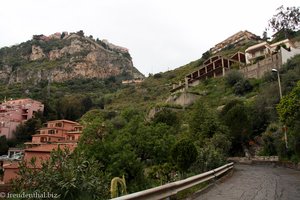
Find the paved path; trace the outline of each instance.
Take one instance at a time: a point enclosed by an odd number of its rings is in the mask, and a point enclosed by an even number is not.
[[[196,200],[300,200],[300,171],[284,168],[265,165],[235,165],[235,169],[232,177],[227,178],[224,182],[220,183],[216,183],[212,188],[195,199]]]

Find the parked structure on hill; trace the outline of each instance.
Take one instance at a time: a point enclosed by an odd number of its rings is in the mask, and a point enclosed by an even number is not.
[[[7,139],[13,139],[14,137],[13,133],[18,125],[33,117],[35,113],[40,111],[43,112],[44,110],[44,105],[40,102],[27,98],[25,99],[21,99],[5,101],[4,102],[0,104],[0,136],[4,135]]]

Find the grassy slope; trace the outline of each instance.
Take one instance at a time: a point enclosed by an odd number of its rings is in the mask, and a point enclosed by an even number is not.
[[[110,94],[112,98],[112,103],[106,106],[107,109],[114,109],[119,110],[129,106],[132,106],[143,110],[147,110],[153,106],[158,103],[164,102],[170,94],[170,90],[172,87],[172,83],[176,83],[180,80],[184,79],[185,75],[196,69],[200,66],[201,60],[197,60],[174,70],[169,71],[162,73],[156,74],[145,79],[144,82],[140,84],[123,86],[124,87],[116,92],[117,93]]]
[[[188,64],[173,70],[162,73],[146,78],[144,82],[140,85],[133,86],[127,86],[120,90],[115,94],[113,94],[113,102],[105,108],[110,109],[121,109],[128,106],[134,106],[146,110],[158,103],[163,103],[171,93],[172,83],[177,83],[181,80],[183,80],[186,75],[192,72],[201,66],[203,59],[201,58]],[[201,94],[201,98],[211,106],[217,108],[217,107],[225,104],[234,98],[241,98],[249,102],[254,100],[255,96],[260,93],[260,86],[266,84],[259,80],[253,79],[249,81],[254,87],[253,91],[241,97],[234,95],[232,88],[226,86],[225,83],[224,78],[217,78],[215,79],[209,79],[208,81],[202,82],[197,86],[189,89],[190,92],[195,92]],[[220,52],[218,52],[218,55],[226,56],[230,56],[239,51],[244,52],[246,48],[258,43],[251,41],[247,43],[226,48]],[[299,30],[292,40],[294,41],[299,41],[300,33]]]

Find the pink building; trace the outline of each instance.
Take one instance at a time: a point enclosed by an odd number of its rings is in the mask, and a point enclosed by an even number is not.
[[[32,141],[30,142],[25,143],[27,147],[41,145],[41,144],[50,143],[66,143],[64,142],[72,143],[76,143],[79,139],[83,128],[79,123],[67,120],[53,120],[55,121],[50,121],[46,123],[44,127],[38,130],[36,134],[32,136]]]
[[[62,150],[67,149],[71,152],[73,152],[77,145],[78,144],[75,143],[71,144],[46,144],[39,146],[25,149],[24,159],[27,163],[29,168],[39,169],[42,167],[42,163],[50,158],[50,155],[53,150],[61,149]],[[19,168],[19,161],[5,161],[3,164],[4,171],[3,182],[5,184],[7,184],[11,182],[11,180],[16,179],[19,175],[18,176]],[[32,166],[29,164],[32,158],[36,158],[35,166]]]
[[[26,147],[24,151],[24,155],[23,160],[29,163],[32,158],[36,158],[36,166],[33,166],[37,169],[41,168],[41,163],[44,161],[49,159],[51,151],[59,149],[69,149],[71,153],[76,147],[79,139],[82,132],[83,128],[79,123],[67,120],[54,120],[46,123],[44,127],[38,130],[36,134],[32,136],[32,141],[25,143]],[[19,165],[19,161],[8,161],[3,164],[4,173],[3,180],[5,184],[18,177]]]
[[[11,139],[15,136],[13,136],[13,131],[15,131],[17,126],[27,120],[32,118],[34,114],[35,113],[39,111],[43,112],[44,110],[44,105],[40,102],[28,98],[24,99],[12,100],[6,101],[0,104],[0,136],[6,136],[7,139]]]

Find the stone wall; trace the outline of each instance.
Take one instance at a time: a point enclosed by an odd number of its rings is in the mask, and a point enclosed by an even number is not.
[[[274,68],[278,68],[280,67],[282,62],[281,55],[278,53],[258,62],[255,64],[248,66],[246,66],[239,70],[242,74],[243,73],[246,78],[261,78],[267,71],[271,71],[273,67]]]
[[[279,166],[293,169],[300,170],[300,162],[298,163],[294,163],[290,161],[280,161],[278,156],[256,156],[252,157],[230,157],[227,159],[228,161],[243,164],[271,164],[275,166]]]

